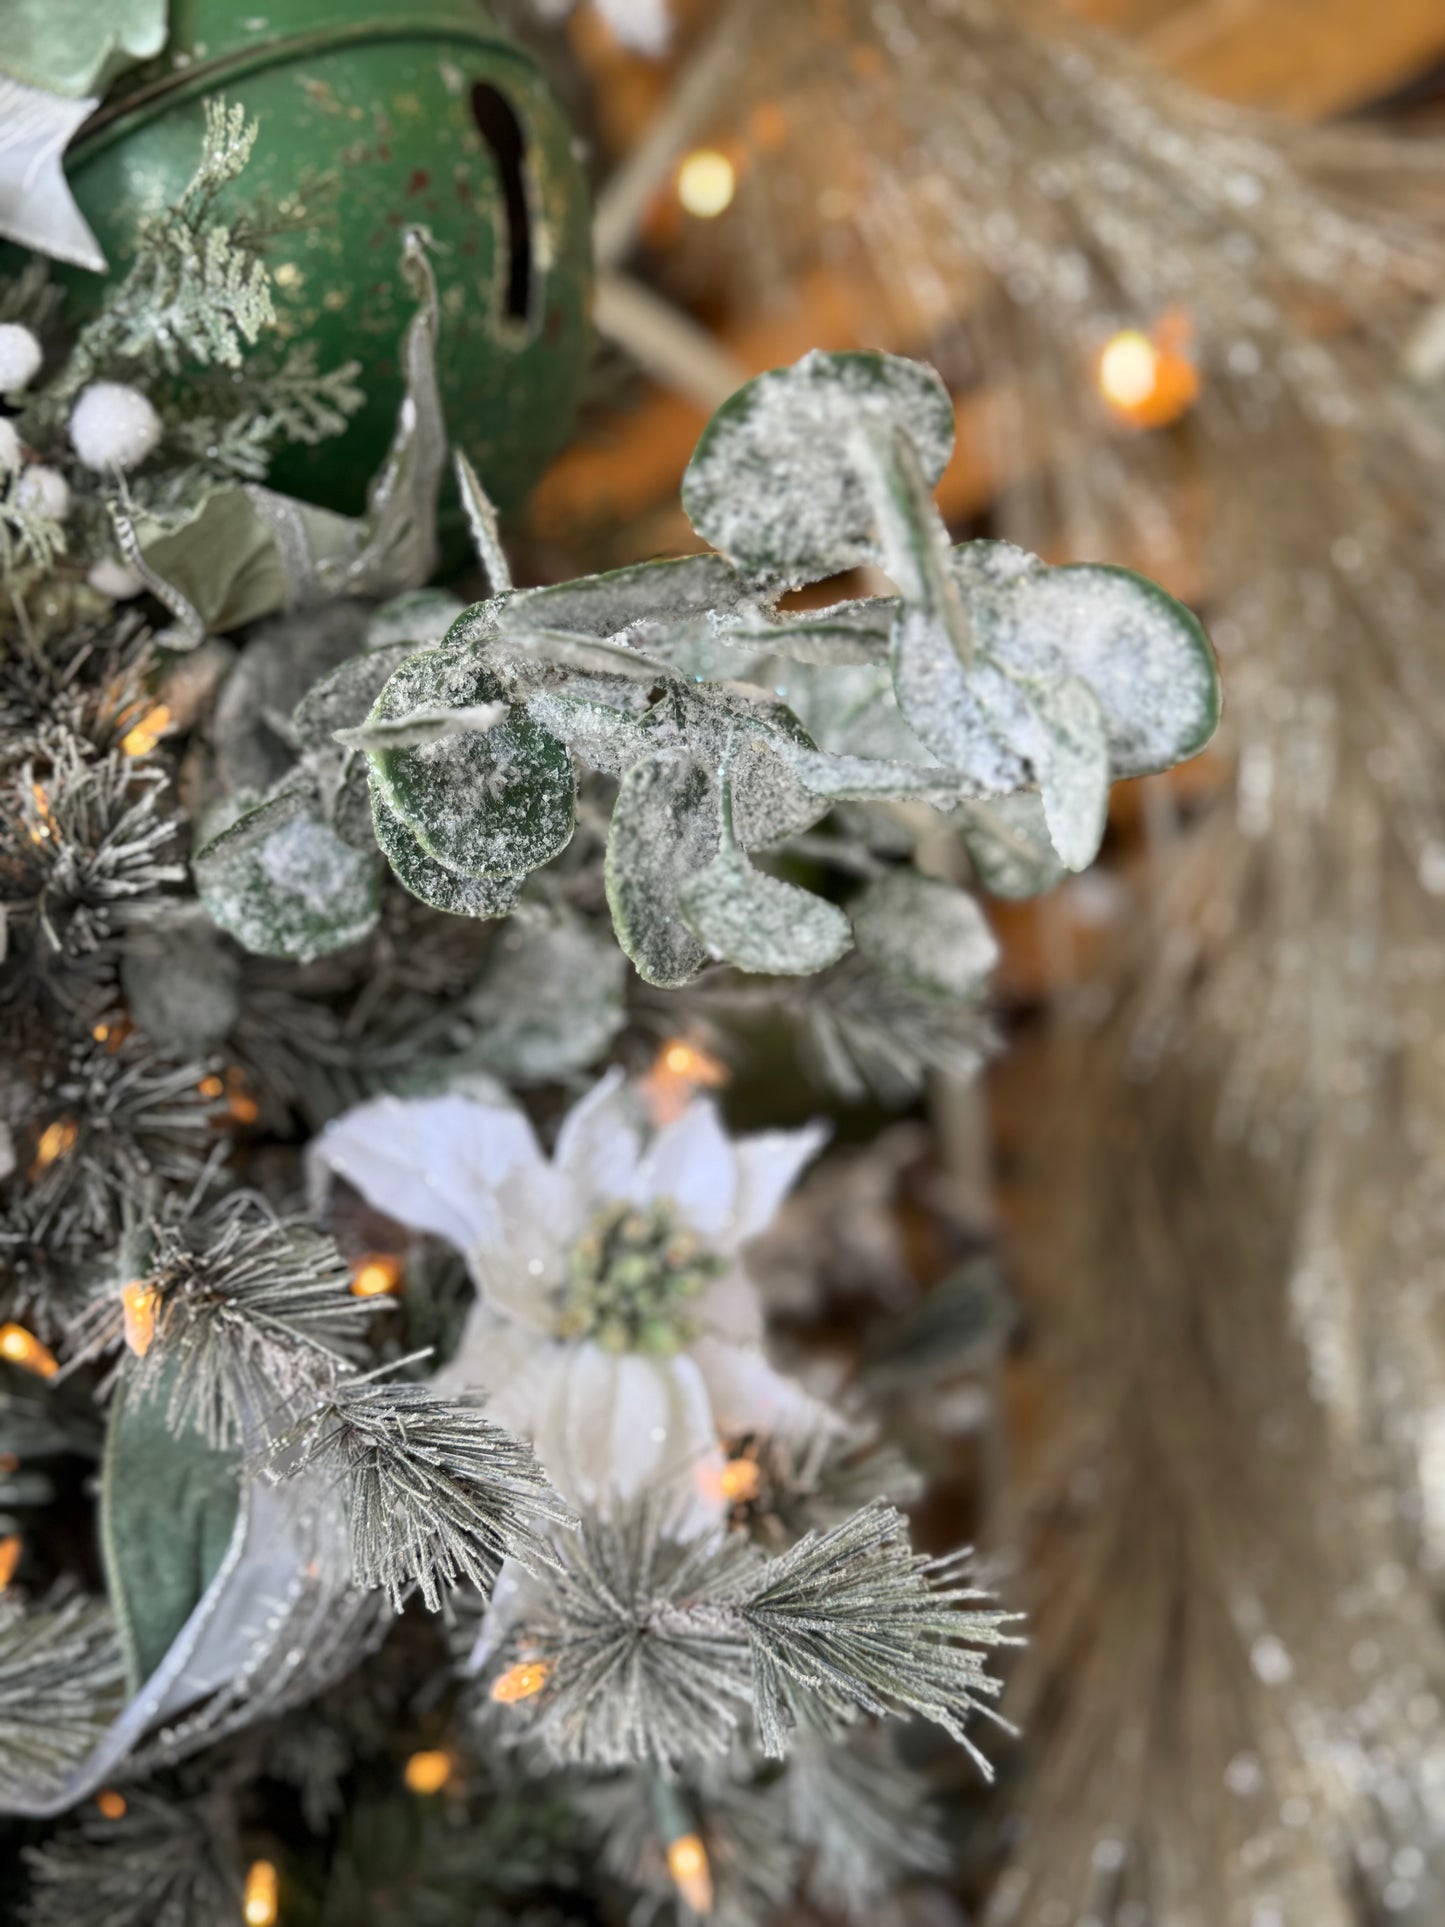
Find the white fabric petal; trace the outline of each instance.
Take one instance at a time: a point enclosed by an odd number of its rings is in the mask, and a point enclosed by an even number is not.
[[[828,1406],[771,1366],[760,1351],[704,1337],[691,1347],[691,1355],[704,1379],[718,1430],[729,1437],[752,1433],[798,1439],[813,1435],[821,1428],[842,1430],[842,1420]]]
[[[831,1133],[829,1125],[819,1122],[795,1131],[759,1133],[736,1140],[733,1146],[739,1177],[733,1237],[739,1245],[765,1231],[806,1165],[819,1153]]]
[[[464,1097],[454,1095],[410,1101],[390,1095],[358,1106],[328,1125],[308,1150],[308,1165],[314,1205],[323,1202],[329,1173],[341,1176],[371,1205],[404,1224],[438,1235],[463,1250],[497,1230],[498,1218],[494,1195],[496,1186],[525,1166],[540,1164],[541,1154],[528,1120],[521,1112],[483,1105]]]
[[[714,1105],[700,1099],[658,1133],[638,1170],[633,1197],[636,1203],[672,1202],[684,1224],[713,1243],[729,1239],[738,1189],[738,1172],[733,1145],[724,1131]]]
[[[756,1288],[740,1263],[734,1263],[727,1272],[707,1285],[697,1301],[697,1323],[706,1336],[734,1343],[748,1344],[761,1342],[764,1326],[761,1301]]]
[[[615,1067],[570,1111],[560,1127],[554,1154],[554,1167],[587,1206],[589,1215],[607,1204],[631,1198],[642,1150],[641,1135],[624,1073]]]
[[[430,1381],[441,1396],[454,1397],[470,1391],[487,1395],[487,1416],[528,1437],[534,1433],[536,1414],[545,1400],[550,1379],[551,1356],[556,1347],[537,1331],[493,1312],[484,1302],[478,1302],[471,1310],[456,1354]]]

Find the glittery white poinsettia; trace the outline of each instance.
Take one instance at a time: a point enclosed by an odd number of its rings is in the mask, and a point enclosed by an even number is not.
[[[318,1204],[330,1173],[342,1177],[369,1203],[405,1225],[439,1236],[464,1253],[480,1294],[456,1357],[437,1377],[440,1389],[486,1391],[490,1417],[529,1437],[557,1487],[579,1505],[604,1509],[648,1491],[672,1492],[674,1525],[702,1531],[723,1512],[721,1439],[746,1433],[803,1435],[835,1421],[824,1407],[770,1365],[761,1350],[762,1313],[740,1249],[763,1230],[826,1135],[824,1126],[729,1139],[712,1104],[699,1098],[676,1120],[649,1134],[621,1074],[613,1071],[568,1114],[549,1160],[522,1111],[460,1095],[372,1101],[332,1122],[311,1149]]]

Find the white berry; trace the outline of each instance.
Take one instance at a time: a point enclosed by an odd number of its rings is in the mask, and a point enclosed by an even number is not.
[[[20,466],[21,459],[21,444],[19,436],[11,421],[0,416],[0,476],[8,475]]]
[[[157,447],[162,431],[160,419],[147,397],[135,388],[113,382],[97,382],[83,390],[70,417],[70,440],[82,462],[93,470],[130,469],[142,462]]]
[[[129,599],[139,594],[145,586],[144,580],[138,572],[127,564],[110,557],[104,557],[89,569],[86,580],[89,586],[98,592],[115,600]]]
[[[17,500],[23,508],[46,516],[55,521],[63,520],[70,507],[70,488],[63,475],[49,466],[37,465],[27,469],[17,486]]]
[[[13,393],[26,387],[41,366],[42,355],[40,344],[30,330],[17,323],[0,323],[0,393]]]

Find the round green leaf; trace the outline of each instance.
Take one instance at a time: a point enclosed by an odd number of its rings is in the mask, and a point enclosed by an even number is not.
[[[908,435],[930,488],[940,480],[954,446],[955,424],[952,403],[937,373],[921,364],[873,352],[808,355],[792,367],[772,371],[745,385],[718,410],[705,430],[682,482],[683,506],[697,532],[748,572],[786,583],[816,580],[877,559],[876,520],[866,465],[854,445],[858,430],[864,425]]]
[[[897,870],[870,882],[848,906],[857,947],[862,956],[889,975],[915,989],[956,1002],[975,996],[997,963],[998,945],[974,897],[941,880],[925,877],[912,870]]]
[[[380,912],[381,869],[373,853],[359,851],[342,840],[323,820],[311,792],[298,786],[268,799],[197,850],[192,862],[199,897],[216,923],[252,953],[304,962],[338,951],[361,939],[374,925]]]
[[[465,877],[443,867],[428,856],[405,823],[390,808],[380,785],[374,778],[370,784],[372,819],[376,840],[399,882],[416,898],[434,908],[454,914],[486,920],[506,916],[513,909],[522,889],[522,879]]]
[[[710,771],[683,752],[665,752],[640,761],[623,777],[611,822],[606,861],[606,893],[620,945],[645,981],[666,988],[688,982],[706,962],[708,951],[682,920],[678,891],[717,855],[721,837],[717,786]]]
[[[521,877],[551,860],[571,839],[575,815],[575,775],[568,749],[517,704],[511,704],[504,718],[486,731],[469,731],[412,747],[370,750],[371,765],[392,811],[403,820],[427,854],[444,867],[466,877]],[[416,710],[470,707],[507,701],[502,683],[475,653],[441,648],[414,656],[389,679],[370,714],[372,723],[399,721]]]
[[[807,891],[755,869],[737,847],[725,849],[707,868],[683,884],[678,893],[679,908],[687,925],[713,958],[725,961],[748,973],[810,975],[838,961],[853,945],[849,920],[836,906]]]

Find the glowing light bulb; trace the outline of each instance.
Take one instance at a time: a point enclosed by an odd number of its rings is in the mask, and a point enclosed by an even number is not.
[[[695,1913],[704,1915],[712,1911],[714,1891],[707,1853],[702,1841],[696,1834],[687,1834],[671,1842],[667,1849],[667,1861],[669,1872],[682,1898]]]
[[[143,715],[121,738],[120,747],[125,754],[132,757],[141,757],[151,753],[170,726],[172,720],[170,710],[162,704]]]
[[[407,1760],[404,1771],[405,1785],[413,1792],[424,1795],[434,1795],[443,1789],[452,1777],[455,1763],[451,1754],[442,1750],[416,1752]]]
[[[402,1278],[402,1267],[399,1260],[389,1255],[369,1255],[360,1261],[354,1271],[350,1288],[353,1294],[362,1298],[396,1294],[399,1290]]]
[[[42,1377],[53,1377],[58,1370],[58,1363],[53,1354],[30,1332],[15,1322],[0,1325],[0,1355],[17,1365]]]
[[[246,1877],[243,1901],[243,1917],[247,1927],[274,1927],[279,1915],[279,1879],[276,1867],[268,1861],[259,1860],[251,1864]]]
[[[54,819],[47,793],[38,782],[32,782],[31,789],[32,802],[36,820],[30,825],[29,834],[32,842],[40,845],[53,838],[55,831]]]
[[[124,1816],[129,1805],[122,1794],[114,1789],[103,1789],[96,1794],[96,1804],[102,1816],[110,1820],[118,1820]]]
[[[1151,335],[1135,329],[1122,331],[1107,344],[1100,355],[1097,370],[1098,391],[1117,418],[1135,428],[1163,428],[1183,417],[1199,396],[1201,375],[1187,351],[1193,331],[1186,316],[1174,314],[1163,317]]]
[[[1128,330],[1115,336],[1104,350],[1099,362],[1099,385],[1104,398],[1120,409],[1132,411],[1147,401],[1153,393],[1158,373],[1159,355],[1152,341],[1142,331]]]
[[[699,149],[688,155],[681,164],[677,178],[678,198],[686,211],[699,218],[710,219],[721,215],[732,202],[736,188],[736,169],[727,156],[717,150]]]
[[[126,1285],[121,1292],[125,1344],[135,1356],[145,1357],[155,1336],[156,1316],[160,1303],[160,1294],[154,1285],[142,1282],[133,1282]]]
[[[199,1081],[197,1089],[200,1094],[209,1099],[219,1099],[224,1093],[224,1085],[222,1080],[218,1075],[211,1074],[204,1077]]]
[[[4,1591],[10,1583],[18,1566],[22,1549],[22,1541],[18,1534],[0,1537],[0,1592]]]
[[[35,1158],[31,1168],[31,1177],[38,1176],[72,1149],[78,1137],[78,1126],[72,1119],[58,1119],[46,1126],[39,1139]]]
[[[722,1469],[720,1476],[720,1485],[723,1496],[731,1503],[747,1503],[757,1498],[761,1488],[761,1473],[756,1461],[744,1458],[730,1460]]]
[[[498,1704],[511,1705],[532,1697],[541,1691],[551,1671],[550,1664],[543,1659],[518,1663],[499,1676],[492,1684],[489,1695]]]
[[[639,1082],[639,1090],[650,1111],[654,1124],[660,1127],[680,1117],[698,1090],[722,1088],[728,1083],[730,1074],[726,1065],[700,1045],[683,1036],[664,1042],[650,1069]]]

